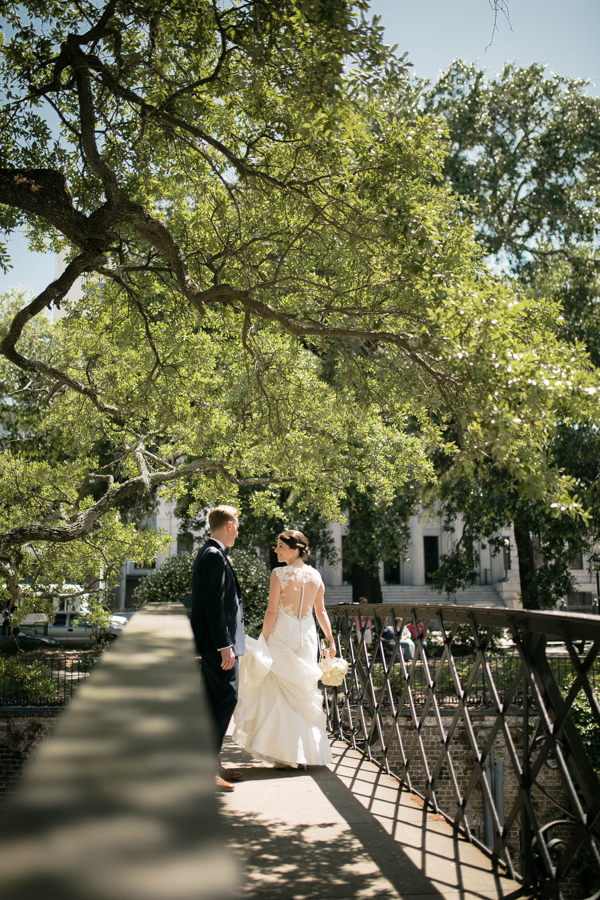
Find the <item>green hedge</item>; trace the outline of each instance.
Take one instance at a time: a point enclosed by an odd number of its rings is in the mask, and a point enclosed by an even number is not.
[[[262,623],[267,602],[270,576],[265,565],[253,551],[239,549],[231,551],[230,559],[242,590],[246,628],[246,633],[254,637],[258,636]],[[172,602],[180,600],[191,593],[193,566],[197,553],[182,553],[168,558],[161,567],[144,578],[135,590],[134,599],[138,607],[153,602]]]

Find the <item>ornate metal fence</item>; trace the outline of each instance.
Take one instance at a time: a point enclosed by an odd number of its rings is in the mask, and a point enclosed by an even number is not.
[[[511,874],[545,898],[600,900],[600,703],[596,692],[599,684],[600,622],[597,616],[547,612],[530,612],[435,605],[405,606],[384,604],[371,606],[341,605],[329,608],[339,652],[351,664],[343,686],[323,689],[330,730],[397,777],[408,790],[415,792]],[[402,629],[409,623],[425,626],[414,642],[414,657],[405,659],[412,647],[401,643]],[[546,652],[547,638],[562,641],[563,656],[554,658]],[[499,633],[505,638],[502,656],[493,649]],[[383,629],[387,621],[397,624],[393,635]]]
[[[55,708],[65,706],[77,690],[81,683],[87,679],[100,657],[90,654],[79,656],[61,656],[43,657],[36,660],[45,667],[50,678],[54,689],[52,696],[38,697],[30,695],[26,685],[8,675],[0,679],[0,711],[4,709],[31,708]]]

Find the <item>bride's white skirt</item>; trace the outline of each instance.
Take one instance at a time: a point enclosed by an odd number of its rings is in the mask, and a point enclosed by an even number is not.
[[[312,615],[299,620],[280,610],[267,644],[262,636],[257,641],[246,636],[246,652],[240,660],[239,700],[235,710],[233,740],[254,756],[272,762],[292,765],[325,765],[333,760],[326,732],[326,718],[323,709],[323,697],[317,686],[321,673],[317,663],[317,635]]]

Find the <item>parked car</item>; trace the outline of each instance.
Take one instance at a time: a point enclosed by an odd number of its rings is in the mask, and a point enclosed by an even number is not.
[[[119,636],[122,632],[124,627],[128,624],[129,618],[124,615],[115,614],[111,616],[110,623],[105,633],[108,636],[113,638]]]
[[[21,630],[24,635],[46,637],[56,641],[77,643],[94,642],[105,637],[113,639],[120,635],[128,621],[126,617],[117,615],[112,616],[108,627],[103,630],[91,625],[86,619],[84,613],[72,611],[68,612],[57,612],[53,623],[48,622],[45,616],[39,615],[37,622],[23,624]]]

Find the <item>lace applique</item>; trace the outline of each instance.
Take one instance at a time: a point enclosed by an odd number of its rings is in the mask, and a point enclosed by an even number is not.
[[[311,567],[305,565],[301,567],[288,566],[275,568],[281,586],[280,609],[289,616],[300,619],[305,619],[310,616],[314,603],[314,599],[303,611],[304,593],[304,588],[307,583],[312,582],[317,586],[317,592],[322,583],[322,579],[318,571]],[[284,602],[284,594],[290,583],[294,594],[301,590],[300,604],[296,610],[295,605],[289,602]]]
[[[305,610],[303,615],[298,615],[293,606],[284,604],[280,601],[279,610],[289,617],[296,619],[303,620],[308,618],[312,612],[313,604],[310,604]]]
[[[273,570],[276,574],[280,581],[282,590],[285,589],[290,581],[295,581],[300,585],[301,583],[314,582],[319,587],[322,583],[322,579],[318,571],[310,566],[305,565],[301,567],[296,567],[287,565],[284,567],[278,567]],[[302,578],[297,577],[301,572]]]

